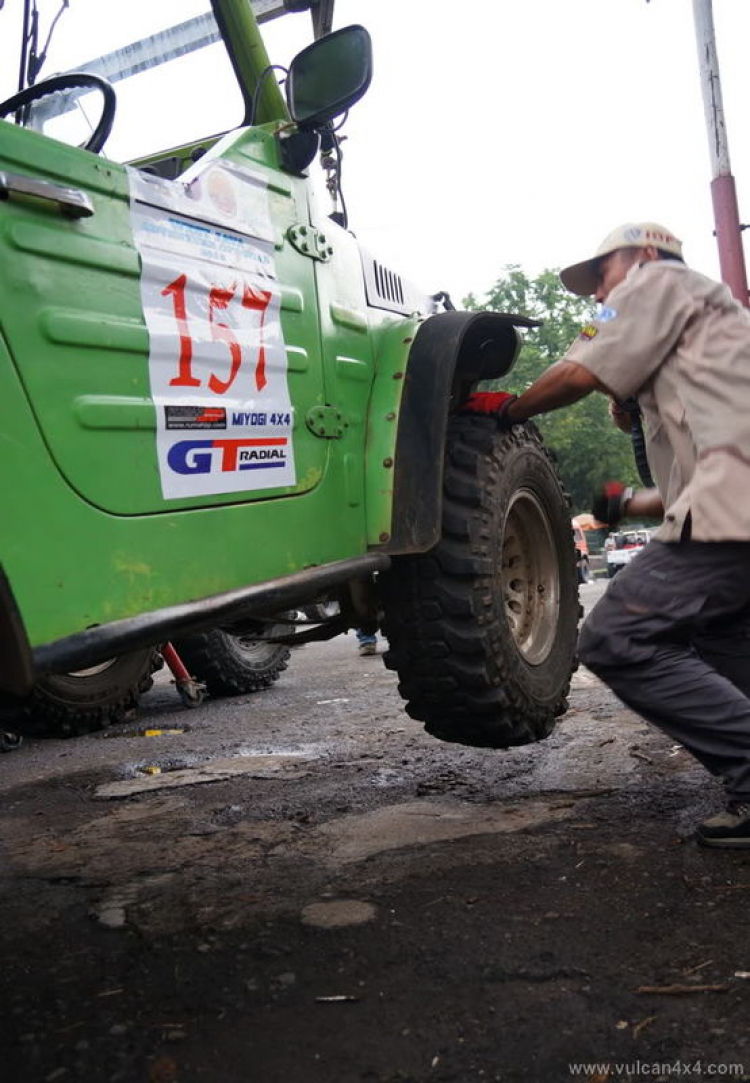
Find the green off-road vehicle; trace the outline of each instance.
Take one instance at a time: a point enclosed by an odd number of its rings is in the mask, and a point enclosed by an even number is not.
[[[16,704],[86,672],[93,707],[122,697],[145,679],[153,645],[172,639],[204,660],[216,631],[273,652],[352,628],[383,629],[408,712],[438,738],[502,748],[545,737],[566,705],[578,613],[569,507],[551,459],[531,424],[502,433],[493,419],[460,412],[477,383],[507,374],[519,349],[523,316],[454,311],[363,250],[345,219],[313,190],[319,173],[340,209],[338,120],[365,92],[371,79],[371,39],[359,25],[328,33],[332,0],[213,0],[211,12],[186,0],[7,0],[1,13],[4,75],[21,68],[20,89],[0,105],[0,368],[2,526],[0,530],[0,690]],[[284,10],[310,9],[319,37],[292,60],[281,90],[257,24]],[[322,606],[320,623],[297,624],[294,615],[307,606]],[[75,128],[89,121],[85,146]]]

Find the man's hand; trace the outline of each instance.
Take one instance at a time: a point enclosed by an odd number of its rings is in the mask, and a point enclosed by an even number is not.
[[[479,392],[471,395],[461,406],[461,412],[466,412],[492,416],[505,428],[510,428],[514,423],[508,415],[508,409],[517,399],[516,395],[503,392]]]
[[[601,491],[594,496],[592,503],[592,513],[597,520],[616,530],[621,520],[627,517],[661,519],[664,514],[664,505],[658,488],[634,490],[615,480],[603,484]]]
[[[512,425],[522,423],[538,414],[545,413],[576,402],[596,389],[610,394],[608,389],[581,364],[563,360],[552,365],[519,397],[503,392],[484,392],[472,394],[460,408],[464,411],[490,415],[497,418],[502,428],[510,429]]]
[[[595,494],[592,503],[592,513],[595,519],[609,526],[612,530],[616,530],[620,522],[626,515],[627,511],[626,506],[633,495],[633,490],[617,481],[608,481],[602,487],[599,493]]]

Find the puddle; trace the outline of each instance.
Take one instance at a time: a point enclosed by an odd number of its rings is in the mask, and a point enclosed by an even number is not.
[[[270,748],[266,747],[262,749],[247,747],[240,747],[235,751],[234,756],[239,757],[250,757],[260,759],[278,757],[288,759],[296,758],[303,759],[309,759],[316,758],[318,746],[304,746],[298,749],[280,748]]]
[[[374,775],[371,780],[371,784],[376,788],[384,789],[392,787],[405,782],[405,772],[389,768],[380,768]]]
[[[144,738],[180,736],[190,732],[191,727],[186,725],[181,727],[147,727],[132,731],[120,730],[108,733],[104,735],[105,739],[137,739]]]

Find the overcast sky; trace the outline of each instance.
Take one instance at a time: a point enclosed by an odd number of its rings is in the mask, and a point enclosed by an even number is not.
[[[373,37],[375,72],[370,92],[352,109],[345,131],[344,183],[352,231],[391,267],[429,291],[448,289],[457,302],[470,291],[481,296],[511,262],[532,273],[588,257],[605,234],[622,221],[650,219],[660,221],[684,240],[687,260],[703,272],[719,276],[709,189],[710,173],[691,0],[370,0],[335,0],[334,29],[357,21],[367,26]],[[115,157],[128,137],[147,133],[166,146],[230,126],[236,106],[218,75],[188,79],[189,100],[177,65],[194,63],[191,57],[139,77],[137,124],[128,111],[126,85],[117,84],[120,105],[107,152]],[[74,0],[59,24],[46,75],[209,7],[207,0],[131,0],[126,4],[92,0]],[[738,186],[741,218],[750,222],[750,0],[713,0],[732,163]],[[263,27],[272,62],[285,63],[311,40],[311,19],[307,13],[285,16]],[[5,94],[13,90],[21,0],[8,0],[2,15],[0,83]],[[58,7],[57,0],[43,0],[43,26]],[[171,104],[180,103],[176,115],[164,108],[166,79]],[[140,30],[122,38],[124,22]],[[218,45],[216,62],[228,69]]]
[[[530,273],[587,257],[610,229],[624,220],[655,219],[683,238],[687,260],[703,272],[719,276],[709,189],[710,173],[691,0],[423,0],[335,0],[334,29],[355,21],[366,25],[374,38],[375,76],[367,96],[352,110],[345,131],[345,188],[353,231],[399,270],[429,290],[448,289],[456,299],[487,290],[507,263],[519,263]],[[750,222],[750,0],[713,0],[733,172],[737,179],[741,217]],[[287,59],[310,39],[310,16],[296,14],[263,27],[275,61]]]

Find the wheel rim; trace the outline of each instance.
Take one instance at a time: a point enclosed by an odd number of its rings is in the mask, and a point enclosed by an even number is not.
[[[235,645],[245,659],[250,662],[264,662],[269,656],[269,654],[280,648],[281,644],[260,641],[256,638],[245,636],[233,636]]]
[[[515,493],[510,503],[503,532],[500,576],[506,614],[516,648],[529,665],[539,665],[548,657],[554,642],[558,626],[560,602],[560,582],[557,552],[549,519],[539,500],[530,490],[522,489]]]
[[[79,678],[83,679],[94,676],[104,672],[113,666],[116,660],[113,658],[94,666],[86,668],[81,670],[69,672],[66,676],[74,678]]]

